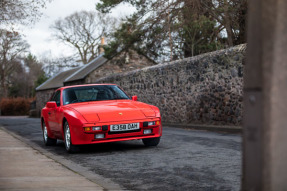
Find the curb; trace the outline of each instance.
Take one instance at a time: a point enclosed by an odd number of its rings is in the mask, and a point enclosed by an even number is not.
[[[91,171],[87,168],[68,160],[63,157],[55,155],[52,153],[40,147],[36,144],[32,142],[31,142],[24,138],[10,131],[4,127],[0,125],[0,129],[4,131],[12,136],[17,139],[23,142],[35,150],[58,163],[70,170],[84,177],[90,181],[104,188],[104,190],[125,190],[123,187],[109,179],[97,174]]]
[[[172,127],[182,128],[187,129],[202,130],[206,131],[219,132],[229,133],[240,134],[242,133],[242,127],[240,126],[229,126],[221,125],[223,126],[215,125],[209,125],[191,124],[179,124],[167,123],[163,123],[163,126]]]

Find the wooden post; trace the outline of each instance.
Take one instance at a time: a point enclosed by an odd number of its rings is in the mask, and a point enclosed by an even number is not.
[[[244,77],[244,115],[243,148],[243,173],[242,190],[259,191],[263,190],[268,191],[274,191],[287,190],[287,24],[286,20],[287,16],[287,0],[253,0],[249,2],[247,59]]]

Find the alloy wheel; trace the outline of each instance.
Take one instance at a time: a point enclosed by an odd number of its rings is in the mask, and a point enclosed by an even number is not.
[[[65,132],[65,140],[66,148],[69,149],[70,147],[70,143],[71,141],[70,136],[71,138],[70,133],[69,127],[67,124]]]
[[[46,125],[44,123],[44,134],[43,132],[44,141],[47,142],[48,136]]]

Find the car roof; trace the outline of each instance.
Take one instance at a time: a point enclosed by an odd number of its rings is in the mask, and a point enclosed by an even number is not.
[[[82,84],[84,85],[79,85],[65,86],[57,89],[57,90],[61,90],[69,88],[78,87],[92,86],[96,86],[111,85],[117,85],[115,84]]]

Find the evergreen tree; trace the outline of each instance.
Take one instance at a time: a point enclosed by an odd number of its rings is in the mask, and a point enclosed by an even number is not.
[[[245,42],[245,20],[247,5],[247,0],[219,0],[215,1],[211,0],[124,0],[102,0],[97,5],[97,9],[105,13],[109,12],[120,3],[129,3],[136,7],[137,11],[124,22],[120,29],[115,32],[113,41],[106,48],[108,54],[113,53],[117,50],[131,47],[147,55],[157,61],[171,60],[181,58],[188,57],[222,48],[224,46],[231,46]]]

